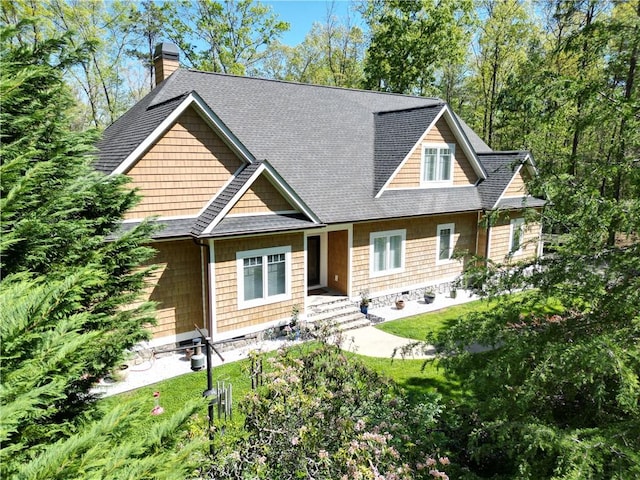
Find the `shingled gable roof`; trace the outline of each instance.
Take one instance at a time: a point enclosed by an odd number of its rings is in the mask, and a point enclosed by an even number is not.
[[[431,106],[427,106],[410,109],[381,112],[376,112],[374,117],[375,139],[374,149],[375,181],[374,189],[376,195],[382,189],[412,149],[417,141],[435,120],[444,107],[444,102]]]
[[[485,209],[489,210],[501,208],[502,209],[521,208],[525,206],[535,207],[544,205],[545,201],[529,196],[518,198],[501,199],[503,194],[515,176],[524,165],[531,169],[532,173],[535,173],[535,168],[530,153],[526,151],[496,151],[492,152],[479,152],[479,157],[487,171],[488,177],[479,184],[479,190],[483,199],[483,205]]]
[[[233,151],[244,161],[250,163],[255,160],[251,154],[195,91],[187,92],[159,103],[154,93],[162,90],[156,89],[106,129],[101,140],[98,144],[100,154],[95,167],[107,174],[116,174],[125,173],[155,141],[171,127],[182,113],[189,107],[193,107],[226,144]],[[147,105],[146,109],[137,108],[141,104]]]
[[[377,112],[375,116],[375,148],[376,196],[380,196],[384,187],[392,180],[394,175],[413,152],[417,148],[423,135],[433,128],[438,120],[444,117],[451,130],[479,178],[482,179],[486,178],[486,173],[476,154],[461,125],[446,103],[442,102],[438,105],[385,112]]]
[[[247,165],[238,173],[234,177],[201,214],[195,222],[190,233],[198,237],[214,236],[221,231],[233,230],[235,234],[269,230],[275,223],[282,229],[322,226],[318,219],[266,161],[255,161],[254,163]],[[242,221],[226,219],[225,216],[241,197],[261,175],[265,175],[269,180],[301,213],[293,215],[260,215],[243,217]],[[217,227],[224,222],[226,226]]]
[[[187,97],[186,93],[160,103],[152,103],[161,90],[155,89],[147,95],[104,131],[101,139],[97,144],[99,155],[93,165],[97,170],[107,174],[113,173],[124,161],[145,139],[150,137],[153,133],[176,109]]]
[[[375,149],[378,134],[385,130],[410,125],[407,119],[396,125],[376,125],[376,117],[384,116],[381,112],[408,111],[410,115],[426,115],[404,140],[405,144],[415,143],[426,129],[435,111],[443,108],[443,100],[404,95],[294,83],[187,70],[177,70],[106,131],[100,145],[100,156],[96,166],[109,174],[120,169],[145,142],[149,143],[150,134],[169,126],[167,119],[188,102],[197,106],[202,116],[214,118],[208,123],[223,127],[244,148],[249,164],[257,158],[267,159],[274,170],[316,217],[318,222],[326,224],[476,210],[485,204],[477,187],[459,187],[454,196],[446,189],[415,190],[408,192],[386,192],[379,198],[373,197],[383,178]],[[454,121],[473,149],[490,149],[467,126],[453,115]],[[225,219],[216,226],[216,230],[229,226],[239,220]],[[127,134],[122,146],[123,132]],[[194,232],[202,228],[198,223]]]

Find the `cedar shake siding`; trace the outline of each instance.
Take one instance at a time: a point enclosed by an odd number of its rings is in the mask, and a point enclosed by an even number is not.
[[[528,191],[526,187],[526,182],[530,180],[530,175],[524,165],[514,177],[509,184],[502,197],[522,197],[528,195]]]
[[[262,176],[253,183],[249,189],[232,208],[229,213],[230,216],[235,215],[244,215],[294,211],[296,210],[270,182],[263,176]]]
[[[353,251],[352,262],[353,282],[352,291],[357,292],[367,289],[375,296],[376,292],[417,288],[423,285],[450,280],[461,273],[464,265],[463,260],[452,260],[441,263],[436,262],[437,234],[438,225],[454,223],[453,251],[475,253],[477,224],[477,214],[474,212],[466,214],[436,216],[358,224],[353,227]],[[404,268],[402,272],[378,276],[370,276],[370,234],[380,232],[402,230],[406,230],[404,264]]]
[[[511,220],[523,217],[521,212],[514,211],[499,220],[496,224],[491,227],[489,255],[489,259],[498,263],[507,262],[515,262],[527,259],[534,258],[537,254],[540,235],[540,223],[536,222],[529,223],[524,225],[524,234],[522,238],[520,250],[510,256],[511,226]]]
[[[194,331],[194,324],[203,327],[203,296],[201,255],[200,248],[190,240],[154,243],[153,247],[158,251],[150,263],[159,267],[157,272],[152,277],[153,284],[146,299],[157,302],[157,325],[151,328],[154,337],[164,337]]]
[[[523,207],[541,209],[545,201],[529,196],[525,182],[536,172],[530,153],[523,151],[493,151],[440,99],[288,82],[178,69],[166,78],[178,49],[165,45],[160,48],[168,70],[157,70],[161,83],[104,131],[94,167],[107,175],[126,174],[142,199],[127,215],[123,232],[152,215],[162,226],[151,236],[158,251],[153,263],[159,266],[146,298],[158,303],[158,325],[151,330],[157,339],[181,341],[194,335],[194,324],[210,329],[214,341],[251,334],[289,322],[294,308],[309,306],[307,288],[327,287],[347,297],[368,289],[372,296],[389,299],[402,292],[456,280],[473,254],[486,255],[498,262],[519,260],[537,255],[540,224],[518,227],[521,248],[510,254],[512,218],[520,218]],[[504,212],[505,220],[487,229],[477,224],[480,217],[490,211]],[[429,159],[429,181],[422,181],[424,148],[435,148]],[[452,164],[444,164],[443,148],[453,146]],[[309,250],[305,252],[305,238],[318,237]]]
[[[218,240],[214,242],[215,267],[215,333],[222,333],[245,328],[259,326],[265,323],[286,319],[291,317],[293,307],[297,305],[302,306],[306,295],[304,249],[304,234],[300,233],[290,234],[274,235],[224,240]],[[291,267],[290,276],[291,300],[267,304],[255,307],[239,309],[237,252],[287,246],[291,248]]]
[[[148,151],[126,174],[133,180],[130,185],[138,190],[143,200],[125,215],[127,219],[140,218],[152,215],[159,215],[165,217],[191,215],[197,214],[228,180],[230,176],[240,167],[241,161],[198,115],[193,108],[189,107],[178,120]]]
[[[441,117],[431,129],[423,135],[415,149],[390,183],[387,188],[391,189],[404,188],[418,188],[421,186],[422,156],[423,145],[432,144],[436,145],[449,144],[455,144],[455,159],[453,169],[453,183],[455,186],[466,185],[472,185],[479,179],[475,172],[463,150],[460,146],[444,117]]]

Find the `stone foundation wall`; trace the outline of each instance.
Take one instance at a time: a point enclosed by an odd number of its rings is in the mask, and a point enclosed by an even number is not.
[[[391,306],[395,304],[396,299],[402,298],[406,301],[423,300],[425,289],[431,289],[438,295],[449,294],[453,283],[453,281],[449,281],[427,286],[412,290],[386,295],[371,298],[369,308],[378,308],[387,306]]]

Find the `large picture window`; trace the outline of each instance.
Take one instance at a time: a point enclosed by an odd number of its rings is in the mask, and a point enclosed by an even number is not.
[[[453,178],[453,161],[456,147],[452,144],[446,144],[444,145],[423,145],[422,184],[451,183]]]
[[[238,298],[240,307],[248,307],[290,299],[290,281],[291,269],[290,265],[291,247],[277,247],[268,249],[240,252],[236,254],[238,274]]]
[[[376,232],[370,234],[370,259],[371,257],[370,271],[373,276],[398,272],[403,270],[404,266],[404,246],[406,234],[406,230],[393,230],[395,231]]]
[[[437,254],[436,259],[436,263],[448,262],[452,258],[454,246],[454,239],[455,225],[451,223],[449,224],[442,224],[437,226],[436,249]]]

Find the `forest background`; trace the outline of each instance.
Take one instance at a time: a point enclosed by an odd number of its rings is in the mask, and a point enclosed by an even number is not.
[[[75,129],[105,128],[153,87],[153,48],[164,40],[178,45],[182,67],[299,82],[439,97],[445,100],[493,149],[530,149],[542,174],[568,175],[598,183],[603,195],[618,198],[636,193],[625,179],[631,165],[624,158],[637,122],[637,106],[638,2],[623,0],[450,0],[350,2],[349,14],[339,16],[334,12],[346,10],[328,2],[325,20],[315,23],[302,42],[292,46],[281,43],[280,38],[290,27],[266,4],[245,0],[218,2],[211,0],[140,1],[60,0],[3,0],[2,22],[9,25],[28,17],[38,18],[38,25],[15,40],[31,44],[62,33],[71,37],[71,45],[91,47],[89,56],[65,70],[65,78],[76,99]],[[613,170],[592,175],[604,163]]]
[[[330,14],[314,26],[299,45],[287,46],[278,41],[289,26],[264,5],[248,1],[118,1],[0,0],[2,54],[0,71],[2,140],[0,269],[2,364],[0,455],[3,477],[22,472],[26,478],[92,478],[164,478],[183,478],[189,453],[177,432],[197,406],[193,405],[140,438],[122,443],[123,431],[136,431],[124,406],[92,423],[89,386],[121,361],[124,350],[146,336],[143,326],[153,318],[150,304],[133,311],[121,310],[143,289],[145,272],[136,267],[153,253],[147,247],[149,225],[107,243],[126,210],[136,203],[135,194],[123,187],[124,177],[99,177],[86,158],[100,132],[153,87],[152,51],[159,41],[176,43],[183,67],[291,81],[442,97],[494,149],[527,149],[533,154],[539,174],[529,188],[550,201],[543,217],[545,232],[564,236],[555,254],[520,267],[493,265],[479,273],[489,276],[487,295],[534,286],[535,297],[526,304],[505,302],[500,309],[466,320],[434,340],[446,355],[448,370],[462,375],[475,397],[445,410],[443,448],[456,454],[462,467],[484,476],[502,473],[513,478],[636,478],[640,473],[640,311],[640,111],[638,61],[640,45],[640,1],[561,0],[523,1],[508,0],[372,1],[352,4],[363,22]],[[500,346],[482,363],[459,349],[472,343]],[[552,301],[564,307],[550,315],[538,307]],[[105,460],[104,450],[116,452]]]

